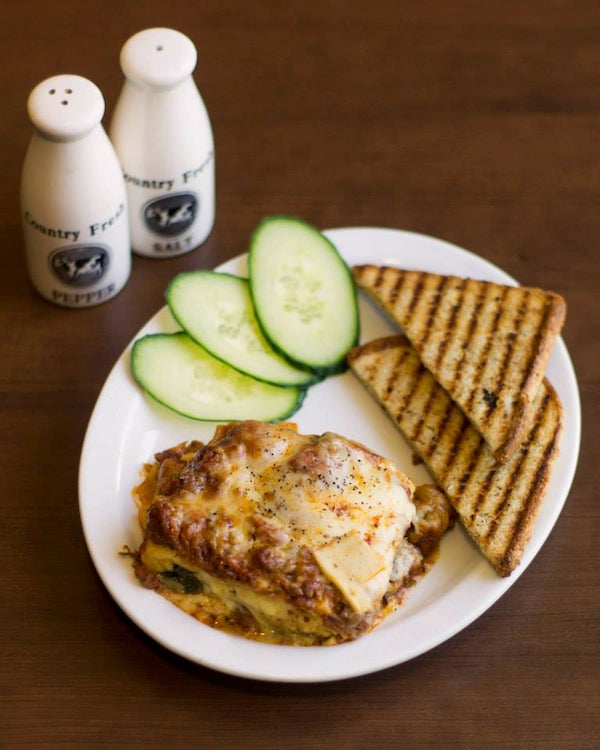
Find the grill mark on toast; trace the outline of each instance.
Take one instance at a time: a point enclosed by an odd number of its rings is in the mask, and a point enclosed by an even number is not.
[[[459,373],[465,359],[470,344],[474,334],[477,322],[477,314],[481,309],[487,289],[486,285],[482,284],[475,303],[473,314],[471,317],[466,334],[462,343],[462,356],[457,360],[448,389],[450,391],[455,388]]]
[[[524,389],[528,379],[531,377],[531,372],[532,363],[534,362],[540,351],[540,345],[547,332],[548,322],[552,309],[552,302],[548,301],[545,306],[543,321],[536,332],[534,340],[532,343],[528,358],[525,365],[523,367],[524,374],[520,384],[520,390]]]
[[[527,444],[523,446],[518,460],[507,482],[503,493],[493,512],[493,519],[483,539],[488,542],[499,526],[506,510],[512,489],[516,485],[526,463],[530,446],[534,445],[538,434],[544,425],[544,419],[550,399],[548,394],[543,398],[541,406],[534,418],[533,428],[527,440]],[[526,501],[522,506],[521,513],[528,507],[540,481],[540,471],[547,463],[547,449],[538,461],[530,483]],[[518,518],[512,525],[510,537],[511,541],[518,530],[520,524]],[[550,445],[553,445],[556,439],[557,432],[556,429]]]
[[[369,381],[374,380],[374,377],[373,377],[376,372],[376,368],[374,364],[372,364],[365,368],[365,376]]]
[[[511,558],[516,545],[519,541],[520,531],[522,528],[524,520],[529,515],[532,504],[541,500],[541,491],[546,483],[549,470],[548,465],[556,448],[561,428],[560,421],[555,427],[551,440],[549,441],[536,469],[534,478],[531,483],[529,492],[525,501],[520,509],[512,526],[512,533],[504,556],[502,561],[505,565]]]
[[[387,380],[384,390],[384,394],[389,397],[392,393],[396,382],[400,376],[400,369],[411,352],[407,346],[400,351],[400,355],[392,368]]]
[[[415,308],[418,303],[425,280],[425,272],[414,272],[418,274],[418,279],[413,288],[412,295],[404,321],[406,325],[409,323],[414,313]]]
[[[509,372],[509,368],[513,358],[515,350],[513,343],[514,334],[508,334],[507,340],[505,344],[504,356],[494,386],[494,394],[498,394],[502,392],[503,387]],[[526,289],[513,320],[513,332],[518,330],[527,313],[530,297],[530,291]],[[494,410],[496,405],[494,401],[490,399],[486,412],[483,416],[483,421],[490,419]],[[529,367],[529,361],[526,366]]]
[[[421,415],[416,425],[412,439],[415,443],[419,439],[425,420],[429,415],[432,404],[437,394],[436,384],[432,382],[430,385],[426,401],[421,412]],[[441,429],[439,433],[441,436]]]
[[[438,281],[437,287],[433,295],[430,303],[425,324],[425,329],[419,341],[415,343],[415,346],[420,347],[424,347],[430,336],[433,329],[433,325],[435,314],[439,307],[442,293],[445,286],[450,281],[450,277],[446,276],[441,276]]]
[[[455,408],[452,401],[449,397],[447,400],[445,412],[439,424],[439,442],[443,444],[444,435],[450,419]],[[436,445],[432,440],[428,445],[426,450],[423,450],[424,458],[430,458],[436,448]]]
[[[497,471],[497,466],[495,466],[487,474],[480,487],[472,507],[472,513],[476,516],[483,504],[488,494]]]
[[[494,335],[497,329],[499,320],[502,312],[502,304],[507,292],[507,288],[502,288],[498,299],[495,300],[497,303],[490,329],[486,333],[486,339],[484,347],[476,364],[472,385],[469,395],[464,407],[465,411],[470,412],[472,409],[474,398],[484,371],[488,355],[491,349]]]
[[[401,289],[405,281],[406,275],[403,271],[400,271],[397,276],[396,280],[389,293],[390,303],[394,304],[399,295]],[[382,280],[384,275],[387,270],[385,267],[381,269],[382,273]]]
[[[376,273],[372,283],[373,287],[376,291],[380,291],[383,285],[386,270],[385,267],[381,267],[374,269]],[[364,268],[371,268],[368,266],[364,267],[360,267],[361,275]]]
[[[449,469],[451,467],[459,453],[460,447],[468,431],[470,424],[469,420],[461,413],[462,423],[460,430],[455,441],[448,452],[445,461],[438,467],[436,467],[435,472],[438,476],[440,483],[444,483]],[[446,419],[446,425],[455,409],[453,404],[450,400],[449,405],[448,419]],[[432,456],[437,446],[433,446]]]
[[[465,278],[460,281],[459,287],[458,285],[459,295],[458,302],[453,306],[445,329],[444,337],[440,343],[433,365],[433,369],[439,368],[444,357],[452,336],[458,314],[464,302],[464,295],[463,293],[468,280]]]
[[[356,284],[360,287],[368,290],[370,295],[376,301],[376,294],[380,293],[383,287],[386,269],[385,267],[381,267],[370,265],[360,265],[352,267],[352,273]]]
[[[402,418],[402,414],[409,406],[424,376],[428,374],[427,371],[420,362],[414,374],[411,386],[404,397],[400,408],[393,417],[399,422]],[[406,347],[405,351],[407,358],[410,353],[410,347]]]
[[[485,445],[484,440],[479,440],[476,447],[472,452],[467,467],[459,479],[458,485],[459,487],[457,496],[459,500],[464,491],[467,484],[473,473]],[[475,510],[471,510],[471,516]]]

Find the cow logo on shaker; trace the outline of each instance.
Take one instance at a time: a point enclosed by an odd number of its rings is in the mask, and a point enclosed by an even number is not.
[[[143,208],[143,214],[146,224],[151,231],[163,236],[175,236],[188,229],[196,217],[198,209],[198,200],[195,194],[188,192],[159,197],[147,203]]]
[[[97,245],[80,245],[64,247],[53,252],[49,257],[49,263],[53,272],[61,282],[73,287],[81,288],[91,286],[100,280],[107,273],[110,261],[110,253],[108,247]]]

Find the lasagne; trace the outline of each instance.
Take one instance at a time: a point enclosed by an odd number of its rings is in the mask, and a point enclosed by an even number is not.
[[[402,599],[404,591],[426,567],[425,558],[436,546],[449,521],[449,509],[438,493],[415,493],[413,483],[388,460],[335,433],[302,436],[291,423],[273,424],[249,421],[219,426],[209,443],[187,442],[156,454],[154,462],[144,465],[142,481],[133,491],[144,539],[134,555],[135,572],[142,585],[154,590],[203,623],[257,640],[298,645],[331,645],[353,639],[375,627]]]

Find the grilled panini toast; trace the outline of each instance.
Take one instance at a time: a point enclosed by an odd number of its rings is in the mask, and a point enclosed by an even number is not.
[[[505,461],[516,451],[531,423],[534,402],[554,343],[564,322],[566,307],[563,298],[554,293],[527,287],[515,287],[430,273],[369,265],[353,267],[353,274],[357,284],[393,318],[416,349],[422,361],[480,432],[499,461]]]
[[[447,494],[465,529],[501,577],[509,575],[519,563],[539,511],[558,451],[562,427],[562,409],[557,394],[547,380],[543,379],[532,402],[532,421],[520,447],[507,462],[497,462],[482,437],[422,363],[417,353],[405,336],[392,336],[356,347],[348,353],[349,367],[395,422],[416,453],[422,458],[437,483]]]

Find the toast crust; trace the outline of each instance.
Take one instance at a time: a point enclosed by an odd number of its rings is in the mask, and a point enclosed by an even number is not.
[[[539,512],[559,449],[562,430],[562,408],[555,390],[544,377],[531,404],[531,422],[518,448],[509,460],[499,463],[479,433],[424,366],[415,350],[405,336],[390,336],[356,347],[348,353],[348,366],[396,424],[413,449],[425,463],[439,487],[444,490],[467,532],[500,576],[508,576],[519,564]]]
[[[532,287],[518,287],[418,271],[409,271],[387,266],[363,265],[351,269],[356,283],[400,328],[415,348],[424,364],[447,391],[484,438],[498,461],[507,461],[518,448],[531,423],[533,404],[555,341],[563,325],[566,313],[566,303],[560,295]]]

